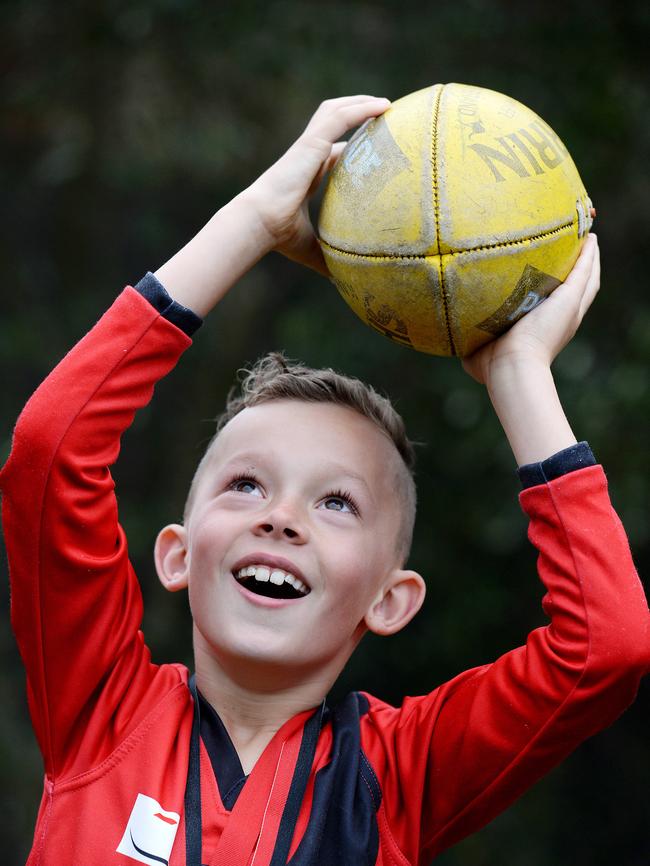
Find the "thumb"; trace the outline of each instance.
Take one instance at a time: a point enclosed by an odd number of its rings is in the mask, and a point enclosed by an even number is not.
[[[295,259],[302,264],[321,274],[329,279],[330,275],[326,265],[320,245],[316,236],[312,234],[311,238],[305,246],[300,250],[300,259]]]
[[[316,192],[325,176],[332,170],[339,160],[341,155],[347,144],[347,141],[340,141],[332,145],[330,154],[322,165],[310,186],[308,194],[310,196]]]
[[[310,268],[329,278],[329,273],[327,269],[321,248],[310,219],[306,200],[299,211],[290,236],[282,243],[276,246],[275,250],[293,261]]]

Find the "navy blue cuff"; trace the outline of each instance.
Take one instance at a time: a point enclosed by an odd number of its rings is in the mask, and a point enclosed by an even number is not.
[[[583,441],[554,454],[542,462],[527,464],[519,467],[518,472],[523,489],[546,483],[571,472],[589,466],[596,465],[596,460],[587,442]]]
[[[148,272],[134,287],[143,297],[147,299],[160,314],[191,337],[201,325],[203,320],[191,310],[185,307],[172,299],[162,284],[152,273]]]

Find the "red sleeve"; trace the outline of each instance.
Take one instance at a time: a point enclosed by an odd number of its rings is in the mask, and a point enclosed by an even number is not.
[[[363,732],[363,745],[380,778],[384,794],[381,820],[385,820],[409,861],[425,864],[444,849],[482,827],[589,736],[612,723],[633,700],[642,675],[650,669],[650,615],[623,528],[609,501],[605,476],[599,465],[576,471],[521,493],[521,504],[530,517],[529,538],[539,551],[538,570],[547,590],[542,603],[551,624],[531,632],[525,645],[508,653],[493,663],[464,673],[425,697],[407,698],[398,710],[373,699]]]
[[[16,424],[11,455],[0,476],[3,498],[3,519],[11,583],[11,619],[26,670],[30,712],[49,778],[53,779],[80,773],[104,759],[142,719],[162,693],[163,681],[181,676],[176,668],[152,666],[140,632],[142,605],[140,590],[128,558],[125,536],[118,522],[114,485],[109,468],[118,457],[121,435],[131,423],[136,410],[150,401],[155,382],[170,370],[191,340],[166,320],[135,290],[128,286],[105,315],[53,371],[30,399]]]

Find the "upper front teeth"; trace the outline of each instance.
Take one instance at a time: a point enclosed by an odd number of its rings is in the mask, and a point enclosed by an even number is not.
[[[240,579],[246,577],[254,577],[257,581],[264,582],[269,581],[277,585],[281,585],[284,581],[288,583],[301,593],[307,594],[308,588],[300,579],[291,574],[278,569],[271,569],[265,566],[257,566],[251,565],[238,570],[236,577]]]

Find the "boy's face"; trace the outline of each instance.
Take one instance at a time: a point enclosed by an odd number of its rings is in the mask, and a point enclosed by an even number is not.
[[[183,558],[197,640],[203,649],[222,661],[239,659],[314,670],[332,664],[342,666],[373,619],[366,617],[400,575],[414,573],[400,571],[396,543],[402,501],[396,492],[400,458],[391,441],[370,421],[353,410],[333,404],[280,400],[245,409],[227,424],[215,442],[198,478],[194,501],[183,532]],[[256,565],[275,573],[291,574],[306,586],[272,591],[263,569],[248,574]],[[300,596],[295,598],[271,598],[275,594]]]

